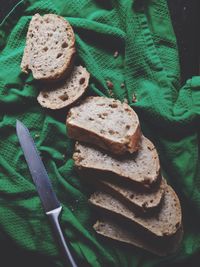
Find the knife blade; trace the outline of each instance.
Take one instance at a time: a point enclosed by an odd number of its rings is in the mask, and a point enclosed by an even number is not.
[[[49,217],[58,240],[58,242],[68,264],[70,263],[72,267],[77,267],[72,255],[66,242],[63,235],[59,222],[58,218],[62,208],[61,204],[58,200],[56,195],[53,190],[51,182],[49,178],[46,170],[37,150],[36,146],[31,136],[29,131],[23,123],[18,120],[17,119],[16,128],[17,135],[27,163],[29,169],[34,183],[35,183],[36,188],[42,203],[45,213]]]
[[[61,206],[52,188],[52,186],[45,168],[44,165],[41,160],[37,151],[33,140],[29,133],[28,129],[24,126],[21,122],[17,121],[17,133],[19,140],[21,146],[27,163],[33,180],[35,184],[45,212],[48,212]]]

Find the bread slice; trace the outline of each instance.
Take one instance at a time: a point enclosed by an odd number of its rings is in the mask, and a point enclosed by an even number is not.
[[[140,150],[136,153],[127,155],[122,157],[115,157],[101,150],[91,146],[81,143],[76,143],[75,150],[73,157],[76,167],[83,173],[87,173],[85,174],[92,177],[95,175],[98,177],[109,177],[109,179],[111,175],[113,180],[130,181],[136,185],[142,188],[150,188],[156,183],[160,180],[160,167],[158,155],[156,150],[153,144],[146,138],[142,135],[140,146],[141,146]]]
[[[154,212],[158,210],[161,204],[164,194],[164,189],[166,185],[165,179],[163,177],[160,184],[160,185],[155,188],[155,189],[148,192],[147,192],[143,190],[138,190],[133,187],[126,186],[121,183],[114,183],[104,179],[98,179],[98,181],[96,184],[101,191],[109,193],[113,196],[119,199],[123,202],[129,206],[127,207],[133,208],[137,212],[144,213],[142,212],[149,213]],[[91,178],[90,180],[95,180]]]
[[[59,109],[70,106],[73,103],[79,99],[85,92],[88,86],[89,80],[90,75],[85,68],[81,66],[76,66],[73,70],[69,77],[64,81],[60,83],[52,84],[50,89],[49,87],[43,88],[39,95],[37,99],[41,106],[51,109]]]
[[[101,235],[110,239],[138,247],[150,252],[159,256],[167,256],[168,254],[175,253],[178,249],[180,245],[182,238],[183,234],[183,230],[181,226],[174,236],[169,240],[150,240],[140,233],[137,232],[133,229],[128,229],[122,225],[113,220],[105,219],[106,220],[101,220],[96,222],[93,227],[96,232]]]
[[[83,141],[87,143],[94,144],[112,153],[120,155],[126,152],[132,153],[138,150],[141,135],[139,122],[137,114],[126,103],[122,103],[118,100],[110,98],[102,97],[89,97],[80,104],[80,105],[72,108],[69,113],[67,118],[68,136],[79,141]]]
[[[90,197],[89,202],[97,208],[99,208],[104,211],[108,213],[116,216],[116,218],[120,218],[131,224],[136,225],[140,229],[144,230],[153,236],[160,237],[169,237],[174,235],[180,227],[182,222],[182,216],[180,203],[178,198],[176,194],[172,188],[168,185],[166,185],[163,201],[161,208],[157,214],[152,216],[145,216],[145,214],[141,215],[140,216],[130,209],[116,198],[106,193],[100,192],[96,192]]]
[[[29,26],[27,35],[26,40],[26,44],[21,64],[21,68],[23,72],[28,73],[29,70],[31,70],[34,78],[38,80],[48,81],[52,81],[60,79],[66,75],[68,71],[70,71],[74,54],[75,54],[75,39],[73,30],[69,23],[63,18],[57,15],[53,14],[47,14],[42,17],[38,14],[35,14],[32,18]]]

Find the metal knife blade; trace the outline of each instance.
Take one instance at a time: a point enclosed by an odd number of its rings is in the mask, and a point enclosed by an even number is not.
[[[62,207],[61,206],[52,188],[52,186],[49,178],[43,163],[40,157],[35,144],[31,136],[29,131],[25,126],[23,123],[18,120],[17,121],[16,126],[17,134],[21,146],[27,163],[33,180],[35,184],[40,198],[45,211],[46,212],[48,212],[60,207]]]
[[[59,244],[64,257],[67,264],[67,266],[77,267],[77,265],[72,254],[69,248],[71,247],[67,243],[65,239],[58,219],[62,208],[54,192],[49,178],[43,163],[40,157],[34,142],[28,130],[23,123],[17,120],[16,126],[17,134],[21,146],[27,163],[33,180],[35,184],[40,198],[46,214],[51,222]]]

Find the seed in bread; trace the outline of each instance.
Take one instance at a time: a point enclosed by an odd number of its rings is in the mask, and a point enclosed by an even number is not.
[[[90,74],[88,73],[86,69],[81,66],[77,66],[79,67],[74,67],[74,68],[69,77],[65,80],[59,83],[53,84],[51,84],[51,89],[49,86],[45,88],[42,88],[42,89],[37,99],[41,106],[51,109],[59,109],[70,106],[73,103],[79,99],[85,92],[88,86]]]
[[[156,150],[153,144],[146,138],[142,135],[140,146],[141,146],[138,152],[121,157],[116,157],[101,150],[93,146],[82,143],[76,143],[75,150],[73,157],[76,166],[78,170],[82,173],[86,172],[87,175],[93,177],[95,173],[96,177],[107,177],[109,178],[112,174],[112,179],[130,182],[135,184],[142,188],[151,188],[161,179],[160,172],[160,165],[158,155]]]
[[[71,68],[72,62],[75,52],[75,39],[73,30],[68,21],[61,17],[57,15],[53,14],[47,14],[42,17],[38,14],[35,14],[32,18],[29,26],[27,35],[26,40],[26,44],[21,64],[21,68],[23,72],[28,73],[29,70],[31,70],[34,78],[38,80],[48,81],[52,81],[60,79],[64,77],[69,72]]]
[[[132,209],[130,209],[116,198],[106,193],[102,192],[96,192],[90,197],[89,201],[93,206],[117,217],[123,220],[125,220],[135,225],[156,237],[169,237],[173,236],[182,225],[182,216],[180,203],[178,198],[176,194],[172,188],[168,185],[166,185],[163,201],[163,203],[159,211],[156,215],[149,216],[141,215],[136,214]]]
[[[111,98],[101,97],[88,97],[79,105],[70,109],[67,119],[68,135],[69,137],[79,141],[85,141],[83,142],[94,144],[110,152],[110,153],[119,154],[119,155],[128,152],[132,153],[138,150],[141,136],[139,121],[137,114],[125,103],[121,103],[120,101]]]

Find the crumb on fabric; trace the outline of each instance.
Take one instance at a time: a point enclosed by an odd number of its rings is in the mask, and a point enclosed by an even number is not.
[[[109,95],[112,97],[114,97],[114,94],[112,90],[110,88],[109,91]]]
[[[108,88],[111,89],[113,88],[113,83],[109,80],[107,80],[106,83]]]
[[[114,94],[112,90],[114,86],[113,87],[113,83],[109,80],[106,81],[106,82],[108,89],[109,95],[112,97],[114,97]]]
[[[117,51],[115,51],[113,56],[115,57],[113,58],[117,58],[119,54],[119,52]]]

